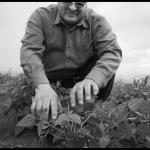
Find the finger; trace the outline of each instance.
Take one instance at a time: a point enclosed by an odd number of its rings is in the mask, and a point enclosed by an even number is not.
[[[34,101],[34,97],[32,96],[31,95],[32,103]]]
[[[92,84],[92,90],[94,95],[97,95],[99,91],[97,84]]]
[[[84,85],[85,95],[85,99],[86,101],[90,101],[91,99],[91,84],[86,84]]]
[[[71,89],[70,96],[71,100],[70,101],[72,107],[75,107],[76,103],[76,85]]]
[[[78,103],[82,105],[83,103],[83,85],[81,85],[77,87],[76,91]]]
[[[42,110],[42,101],[44,100],[41,99],[39,100],[37,100],[36,105],[36,113],[37,117],[40,117]]]
[[[55,99],[51,99],[51,107],[52,119],[56,119],[57,117],[57,106],[58,108],[57,103],[57,98],[53,98]]]
[[[35,117],[35,114],[36,102],[33,98],[32,100],[32,104],[30,108],[31,108],[31,115],[32,113]]]
[[[46,100],[43,101],[42,109],[42,113],[46,114],[44,115],[46,120],[48,120],[49,116],[49,112],[50,104],[50,99]]]

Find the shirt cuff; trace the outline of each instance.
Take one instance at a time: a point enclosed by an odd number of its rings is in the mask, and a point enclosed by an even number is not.
[[[46,85],[51,85],[46,83],[45,84],[41,84],[36,87],[42,87]]]
[[[38,86],[42,84],[50,84],[50,83],[45,74],[41,74],[35,77],[32,77],[32,82],[34,90],[37,86]]]
[[[107,80],[105,76],[103,76],[105,75],[100,72],[96,70],[93,70],[84,78],[89,79],[90,79],[96,82],[99,88],[99,89],[105,87],[107,84]]]

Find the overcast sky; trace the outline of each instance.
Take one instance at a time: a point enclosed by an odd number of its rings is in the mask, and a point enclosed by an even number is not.
[[[117,36],[118,41],[122,49],[123,53],[123,59],[121,64],[118,70],[117,69],[117,74],[116,78],[121,79],[125,81],[132,81],[135,76],[150,75],[150,2],[89,2],[88,6],[106,18],[112,27],[113,31]],[[21,43],[20,41],[24,34],[27,20],[33,11],[37,8],[41,6],[47,6],[53,2],[0,2],[0,72],[7,72],[10,68],[12,72],[22,72],[22,68],[20,66],[20,51]]]

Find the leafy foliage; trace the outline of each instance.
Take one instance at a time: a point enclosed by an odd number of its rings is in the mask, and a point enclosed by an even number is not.
[[[25,128],[29,130],[34,129],[36,130],[38,135],[43,142],[49,135],[53,135],[53,147],[74,148],[106,148],[134,147],[136,148],[141,147],[150,147],[150,103],[150,75],[142,78],[135,78],[133,84],[126,84],[122,82],[115,83],[112,91],[110,95],[105,102],[104,102],[96,97],[93,103],[84,103],[84,105],[79,105],[75,108],[70,107],[70,96],[69,98],[70,89],[66,89],[58,85],[53,84],[52,86],[58,94],[60,98],[58,112],[58,118],[55,120],[49,119],[48,121],[44,119],[44,114],[42,114],[40,118],[36,118],[36,117],[30,114],[30,108],[32,100],[33,92],[30,80],[24,77],[24,75],[19,75],[15,77],[10,77],[8,73],[6,79],[0,79],[1,90],[0,91],[0,96],[2,96],[6,93],[9,93],[11,97],[11,103],[9,104],[9,108],[5,114],[9,114],[9,112],[13,112],[11,118],[15,123],[15,135],[18,136],[26,132]],[[1,87],[7,87],[6,91]]]
[[[15,128],[15,135],[19,134],[25,127],[31,127],[35,125],[35,117],[33,116],[34,115],[28,114],[18,122]]]

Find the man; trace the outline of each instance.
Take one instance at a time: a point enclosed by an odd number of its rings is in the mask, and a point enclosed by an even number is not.
[[[49,112],[51,109],[51,115],[53,119],[57,119],[57,102],[59,97],[51,86],[51,83],[56,83],[57,81],[61,81],[62,85],[67,88],[71,88],[70,96],[71,98],[71,106],[74,107],[78,104],[82,104],[91,100],[94,95],[98,95],[100,99],[104,100],[109,96],[113,83],[116,71],[122,59],[122,52],[116,40],[116,36],[112,31],[110,26],[104,17],[96,13],[91,9],[88,8],[86,2],[58,2],[58,4],[51,5],[45,8],[43,7],[37,9],[33,12],[28,21],[25,34],[22,40],[21,55],[21,65],[26,75],[31,78],[35,89],[35,95],[31,107],[31,111],[34,115],[39,116],[44,112],[47,120],[49,117]]]

